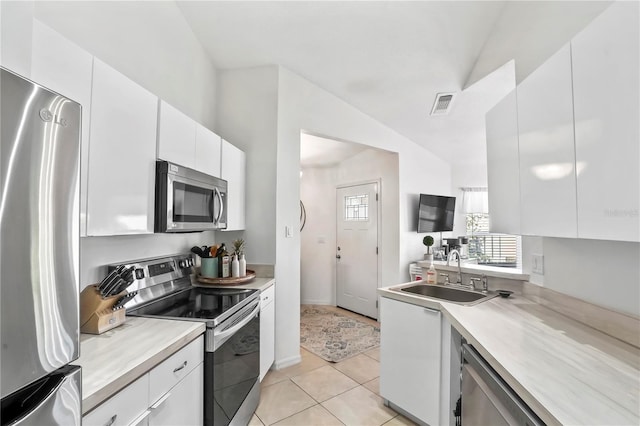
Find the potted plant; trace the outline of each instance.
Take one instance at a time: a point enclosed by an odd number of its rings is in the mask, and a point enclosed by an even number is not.
[[[434,242],[434,238],[431,236],[425,236],[423,239],[423,243],[427,248],[427,252],[424,256],[424,260],[433,261],[433,254],[431,250],[432,245],[433,246]]]

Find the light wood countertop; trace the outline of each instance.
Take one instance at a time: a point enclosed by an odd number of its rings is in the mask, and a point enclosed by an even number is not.
[[[517,294],[506,299],[495,298],[474,306],[465,306],[444,302],[434,302],[415,296],[395,292],[385,288],[378,291],[382,296],[433,308],[438,306],[449,321],[536,413],[548,424],[595,425],[640,425],[640,350],[632,346],[571,319]]]
[[[81,357],[73,363],[82,367],[82,411],[84,415],[186,345],[205,332],[205,323],[186,321],[178,321],[137,317],[127,317],[126,322],[121,326],[100,335],[81,334]]]

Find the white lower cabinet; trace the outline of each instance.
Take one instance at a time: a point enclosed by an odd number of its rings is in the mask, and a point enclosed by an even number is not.
[[[274,362],[275,356],[275,286],[272,286],[261,293],[260,334],[260,382],[262,380]]]
[[[86,426],[113,426],[139,424],[144,424],[149,413],[148,408],[149,376],[146,374],[125,388],[83,417],[82,424]]]
[[[122,425],[138,426],[153,425],[202,425],[204,412],[204,384],[204,336],[200,337],[189,344],[83,417],[83,425],[111,426]]]
[[[380,377],[380,394],[385,400],[421,421],[431,425],[441,425],[440,417],[441,395],[441,315],[439,311],[382,297],[380,309],[381,318]]]
[[[150,407],[151,413],[148,420],[149,426],[199,425],[203,425],[203,386],[204,366],[202,362],[179,382]]]

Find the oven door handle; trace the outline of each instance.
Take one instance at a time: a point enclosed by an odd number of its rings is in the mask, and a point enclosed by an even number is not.
[[[260,303],[259,298],[255,303],[255,307],[249,314],[238,323],[226,330],[219,332],[214,331],[214,345],[216,348],[220,345],[217,343],[224,339],[233,334],[243,327],[253,319],[259,313],[260,309]]]

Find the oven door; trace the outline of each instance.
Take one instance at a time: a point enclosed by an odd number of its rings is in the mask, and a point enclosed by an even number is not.
[[[241,310],[238,314],[233,316],[215,328],[212,348],[208,347],[205,356],[205,376],[204,380],[205,412],[205,425],[223,426],[248,423],[259,402],[260,337],[259,298]],[[213,352],[208,351],[213,348]]]
[[[159,162],[156,187],[157,196],[156,215],[156,232],[183,232],[213,230],[226,228],[226,181],[187,168],[164,162]]]

